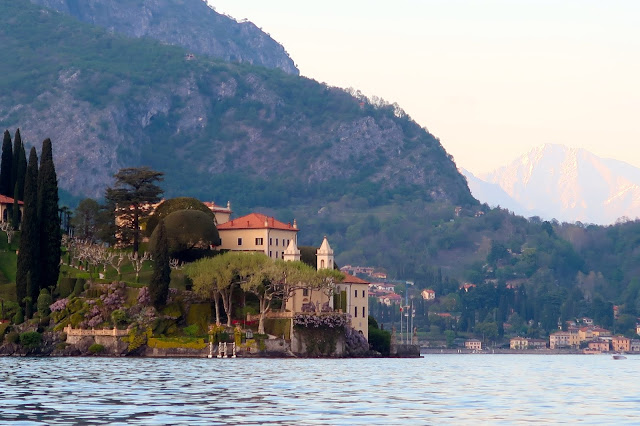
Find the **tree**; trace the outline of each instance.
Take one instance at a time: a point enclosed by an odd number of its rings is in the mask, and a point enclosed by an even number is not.
[[[31,147],[29,162],[26,174],[24,196],[24,212],[22,224],[20,244],[18,253],[16,277],[16,288],[17,298],[22,307],[25,307],[25,299],[30,296],[32,301],[37,298],[37,292],[34,294],[28,294],[28,281],[32,282],[37,282],[37,278],[34,273],[39,270],[39,226],[37,214],[37,194],[38,172],[38,160],[35,147]],[[32,293],[34,288],[40,289],[37,285],[31,285]]]
[[[13,156],[11,136],[8,130],[5,130],[3,139],[2,150],[2,154],[0,164],[0,194],[2,195],[11,196],[13,190],[12,186],[12,168]]]
[[[16,179],[13,192],[14,198],[12,212],[12,224],[15,230],[19,228],[21,219],[18,200],[24,200],[24,194],[25,178],[27,165],[24,145],[20,143],[19,152],[17,158],[17,163],[12,164],[12,170],[16,170]]]
[[[265,334],[264,325],[264,320],[266,315],[270,310],[272,301],[276,298],[281,298],[284,306],[289,292],[289,289],[293,287],[292,283],[308,282],[313,280],[316,270],[301,262],[286,262],[281,260],[273,261],[269,259],[266,255],[259,254],[251,255],[255,263],[256,271],[242,286],[242,290],[255,294],[259,301],[259,309],[260,315],[258,329],[258,333]]]
[[[21,138],[20,129],[18,128],[15,133],[14,138],[14,143],[12,153],[13,155],[11,171],[11,185],[10,189],[11,193],[10,197],[16,198],[14,191],[15,186],[18,181],[17,177],[18,173],[18,167],[14,166],[19,164],[20,156],[20,152],[24,149]]]
[[[158,202],[163,191],[156,183],[163,180],[163,173],[155,171],[147,167],[138,167],[134,168],[124,168],[114,175],[115,185],[106,189],[105,198],[111,205],[115,205],[119,221],[118,230],[126,242],[130,236],[133,240],[133,250],[137,255],[139,247],[140,230],[139,226],[140,220],[148,215],[152,203]]]
[[[47,138],[43,141],[38,178],[38,219],[40,226],[39,234],[40,244],[40,255],[39,259],[40,265],[39,282],[40,288],[55,288],[57,282],[60,269],[61,245],[62,232],[60,224],[58,186],[56,173],[53,159],[51,139]]]
[[[171,271],[170,266],[169,248],[164,221],[162,219],[157,227],[156,243],[152,252],[154,265],[153,272],[149,286],[149,290],[151,301],[156,308],[160,308],[166,304],[169,288]]]
[[[70,222],[74,228],[74,234],[76,237],[84,240],[95,241],[98,221],[98,215],[100,208],[99,204],[96,200],[89,198],[81,200],[76,208]]]
[[[186,197],[179,197],[163,201],[155,210],[152,215],[148,218],[145,229],[145,234],[150,237],[161,219],[165,218],[171,213],[182,210],[195,210],[203,212],[210,216],[215,224],[215,214],[202,202],[196,198]]]
[[[219,234],[214,221],[210,215],[198,210],[181,210],[172,213],[165,217],[164,221],[166,230],[166,237],[168,241],[168,248],[170,256],[186,261],[192,261],[197,256],[193,253],[194,249],[208,250],[211,245],[215,246],[220,244]],[[157,244],[158,234],[157,226],[150,239],[150,244],[151,250]]]

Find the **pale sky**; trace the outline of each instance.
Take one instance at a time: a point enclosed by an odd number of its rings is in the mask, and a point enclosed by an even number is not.
[[[248,18],[284,46],[304,76],[335,86],[359,89],[368,96],[375,95],[399,104],[411,117],[440,139],[445,149],[454,156],[457,165],[478,173],[504,165],[537,145],[552,143],[584,148],[600,156],[620,159],[640,168],[640,1],[592,0],[393,0],[327,0],[315,2],[296,0],[208,0],[218,11],[239,19]]]

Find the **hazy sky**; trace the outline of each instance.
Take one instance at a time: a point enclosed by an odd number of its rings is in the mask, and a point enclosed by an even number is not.
[[[239,19],[247,18],[284,45],[303,75],[334,86],[355,88],[370,96],[375,95],[398,104],[421,125],[438,137],[459,166],[475,172],[483,172],[507,163],[535,146],[545,143],[556,143],[588,149],[598,155],[619,159],[640,167],[640,1],[590,0],[507,0],[501,1],[455,0],[326,0],[319,2],[292,0],[208,0],[218,11]]]

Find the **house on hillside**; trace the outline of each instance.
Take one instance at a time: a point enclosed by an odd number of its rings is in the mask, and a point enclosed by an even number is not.
[[[436,298],[436,294],[434,290],[430,289],[424,289],[421,293],[423,299],[426,300],[433,300]]]
[[[274,218],[258,213],[251,214],[234,219],[218,225],[217,229],[222,243],[217,249],[224,250],[250,252],[262,252],[272,259],[284,259],[285,252],[290,243],[294,241],[297,247],[297,238],[298,228],[295,219],[293,224],[280,222]]]
[[[480,340],[476,339],[469,339],[465,341],[465,348],[471,350],[482,350],[482,343]]]
[[[3,223],[11,221],[11,217],[14,201],[14,199],[10,197],[4,195],[0,195],[0,219]],[[18,201],[19,211],[19,217],[18,215],[19,222],[21,222],[24,206],[23,201]]]

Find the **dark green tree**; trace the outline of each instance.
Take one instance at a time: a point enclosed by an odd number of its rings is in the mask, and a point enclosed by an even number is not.
[[[184,261],[192,261],[201,256],[203,251],[207,251],[211,245],[216,246],[220,244],[219,234],[214,221],[209,214],[196,210],[181,210],[172,213],[162,220],[165,225],[165,232],[168,243],[168,250],[171,256]],[[159,240],[158,230],[157,226],[150,239],[150,244],[151,250],[155,250]]]
[[[81,200],[75,210],[71,220],[71,223],[74,229],[74,235],[80,239],[93,241],[96,239],[96,235],[98,223],[98,217],[100,206],[96,200],[89,198]]]
[[[170,276],[171,272],[170,268],[169,247],[164,220],[161,220],[157,227],[155,234],[156,240],[152,254],[153,254],[154,267],[152,276],[149,285],[149,292],[151,301],[156,308],[162,308],[166,303],[170,281]]]
[[[176,197],[178,198],[169,199],[162,202],[155,210],[152,215],[148,218],[145,229],[145,233],[147,236],[151,236],[160,220],[165,218],[170,214],[176,211],[183,210],[197,210],[205,213],[212,217],[215,222],[215,214],[202,202],[196,198],[188,197]]]
[[[16,291],[18,301],[23,308],[25,307],[25,299],[30,296],[32,301],[37,297],[38,291],[33,294],[28,294],[28,284],[32,284],[37,281],[37,276],[34,276],[39,269],[39,224],[37,214],[37,205],[38,163],[38,159],[35,147],[31,147],[25,182],[24,199],[24,211],[21,232],[21,237],[17,261],[16,282]],[[32,293],[34,288],[39,290],[39,286],[35,285],[30,285]]]
[[[14,191],[14,198],[17,198],[19,200],[23,200],[24,194],[24,183],[27,165],[27,161],[25,149],[24,144],[20,143],[18,155],[17,156],[14,150],[14,156],[15,160],[12,165],[12,174],[15,170],[15,180],[14,184],[18,189],[17,193]]]
[[[123,168],[114,175],[115,181],[114,187],[107,188],[105,196],[108,205],[115,205],[118,218],[118,231],[124,243],[133,240],[133,252],[138,254],[140,234],[140,219],[149,215],[150,205],[159,201],[163,191],[156,183],[163,180],[164,173],[155,171],[147,167]]]
[[[0,195],[11,196],[13,188],[11,188],[12,182],[12,168],[13,156],[11,136],[8,130],[5,130],[3,139],[2,150],[2,154],[0,164]]]
[[[18,168],[14,166],[19,163],[19,157],[22,147],[22,141],[19,127],[15,133],[14,138],[14,142],[12,156],[13,154],[11,173],[11,187],[10,189],[12,198],[15,197],[14,190],[17,180]]]
[[[40,228],[39,233],[40,265],[39,284],[41,289],[55,288],[58,278],[60,268],[61,246],[62,231],[60,226],[58,186],[55,168],[53,160],[51,139],[47,138],[43,141],[38,178],[38,216]]]

